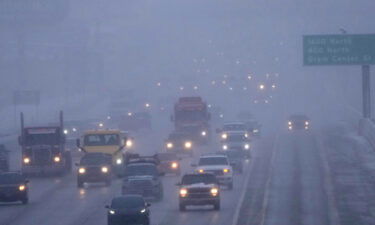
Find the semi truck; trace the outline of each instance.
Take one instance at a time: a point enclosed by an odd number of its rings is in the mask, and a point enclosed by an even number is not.
[[[211,116],[208,110],[207,103],[203,101],[201,97],[180,97],[177,102],[174,106],[174,113],[171,117],[171,120],[174,122],[175,130],[178,131],[184,132],[189,134],[191,139],[194,143],[199,144],[206,144],[209,142],[211,134],[209,121],[210,121]]]
[[[21,170],[24,175],[41,174],[54,174],[61,175],[71,171],[72,163],[71,152],[65,149],[65,141],[63,113],[61,110],[60,115],[59,125],[55,126],[44,126],[24,127],[24,114],[21,112],[21,134],[18,140],[22,150],[22,165]]]

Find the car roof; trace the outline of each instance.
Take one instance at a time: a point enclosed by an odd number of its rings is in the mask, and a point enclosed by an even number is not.
[[[227,122],[223,124],[224,126],[227,125],[244,125],[244,122],[239,121],[236,121],[232,122]]]
[[[227,156],[225,155],[213,153],[211,154],[209,154],[201,155],[200,158],[227,158]]]

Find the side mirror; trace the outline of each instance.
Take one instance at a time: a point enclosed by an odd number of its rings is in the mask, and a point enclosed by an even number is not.
[[[106,210],[107,209],[110,209],[110,206],[109,205],[105,205]]]
[[[145,205],[146,207],[150,207],[151,205],[152,204],[147,202]]]
[[[75,165],[76,166],[78,167],[80,164],[76,162]]]
[[[79,149],[81,145],[79,137],[77,140],[76,138],[76,145]]]
[[[21,135],[20,137],[19,135],[18,140],[19,145],[23,145],[23,139]]]
[[[191,163],[191,167],[197,167],[197,164],[193,163]]]

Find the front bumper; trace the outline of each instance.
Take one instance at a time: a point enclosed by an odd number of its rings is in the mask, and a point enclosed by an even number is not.
[[[210,205],[215,204],[219,202],[220,202],[220,197],[216,197],[202,198],[192,198],[186,197],[184,198],[180,197],[179,200],[180,204],[187,205]]]
[[[54,165],[23,165],[22,168],[22,173],[25,174],[51,174],[60,173],[66,171],[66,169],[65,165],[61,164],[56,164]]]

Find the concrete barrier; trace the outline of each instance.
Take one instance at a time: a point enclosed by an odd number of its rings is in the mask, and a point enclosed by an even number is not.
[[[361,119],[359,122],[359,135],[360,135],[367,139],[368,142],[370,143],[374,150],[375,150],[375,126],[374,122],[373,122],[369,119]]]

